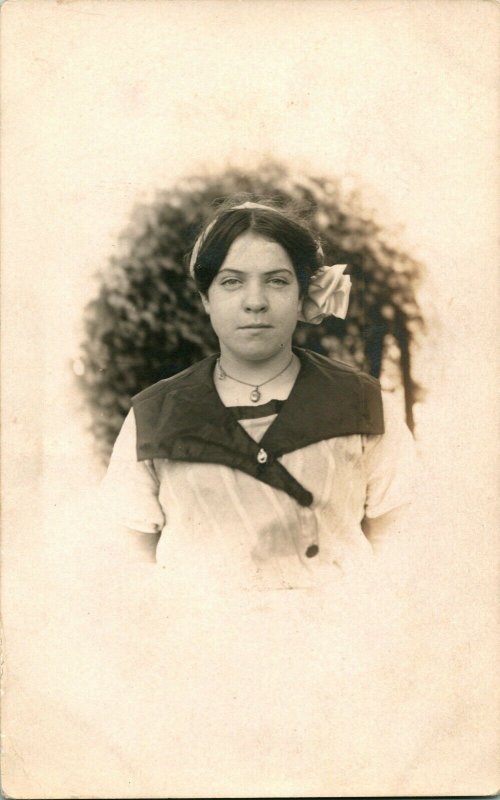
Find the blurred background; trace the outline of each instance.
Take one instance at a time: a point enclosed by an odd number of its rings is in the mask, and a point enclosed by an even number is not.
[[[38,2],[23,1],[4,4],[2,34],[3,148],[2,161],[3,445],[4,589],[8,678],[22,689],[7,711],[13,743],[9,762],[13,787],[30,786],[34,773],[48,795],[66,774],[82,782],[81,761],[58,747],[67,735],[72,754],[86,751],[84,696],[67,609],[79,608],[100,542],[88,512],[104,469],[102,443],[110,440],[127,392],[150,377],[137,373],[137,360],[160,327],[146,301],[144,336],[131,362],[116,362],[117,351],[131,357],[123,321],[116,341],[103,339],[102,315],[88,304],[104,297],[115,313],[131,288],[123,285],[124,263],[131,264],[142,288],[162,270],[180,275],[167,250],[178,224],[191,236],[212,197],[228,184],[253,191],[259,180],[279,183],[283,193],[314,201],[318,228],[336,261],[352,263],[356,289],[352,329],[324,329],[315,345],[378,370],[385,352],[385,381],[402,392],[402,410],[413,424],[424,477],[411,558],[400,565],[410,586],[407,602],[422,612],[425,646],[419,685],[434,685],[436,693],[416,703],[441,712],[414,746],[412,766],[397,773],[407,791],[418,793],[432,774],[438,790],[491,791],[493,666],[498,653],[491,632],[498,623],[494,605],[498,548],[493,533],[496,466],[495,428],[497,248],[497,11],[493,3],[288,0]],[[189,285],[164,300],[173,309],[180,292],[186,301],[181,348],[171,347],[171,358],[197,358],[207,344],[201,321],[189,351]],[[105,780],[103,762],[122,764],[103,740],[94,767],[93,787]],[[61,662],[67,666],[66,705],[73,691],[73,707],[61,707]],[[34,730],[30,710],[35,706],[46,710]],[[401,370],[401,332],[410,366]],[[151,248],[163,223],[162,253]],[[120,388],[107,399],[103,390],[117,380]],[[408,727],[408,742],[423,722]],[[116,315],[107,328],[117,331]]]

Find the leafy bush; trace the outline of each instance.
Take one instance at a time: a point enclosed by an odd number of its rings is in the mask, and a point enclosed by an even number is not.
[[[417,388],[411,376],[410,354],[412,341],[425,326],[414,293],[422,268],[362,206],[358,192],[343,193],[340,182],[327,177],[292,177],[284,166],[270,162],[251,173],[231,168],[217,176],[191,176],[172,188],[158,192],[154,201],[134,209],[130,225],[121,238],[120,254],[113,256],[99,276],[96,297],[85,307],[83,323],[84,332],[80,358],[72,365],[90,412],[92,429],[103,458],[107,457],[130,404],[130,397],[151,383],[174,374],[217,350],[217,342],[185,265],[186,255],[206,220],[211,215],[218,200],[244,193],[253,198],[269,198],[293,204],[309,217],[321,238],[327,264],[347,262],[353,285],[347,321],[331,318],[316,326],[299,324],[294,343],[354,364],[380,376],[382,366],[391,363],[404,387],[407,421],[413,426],[412,410]]]

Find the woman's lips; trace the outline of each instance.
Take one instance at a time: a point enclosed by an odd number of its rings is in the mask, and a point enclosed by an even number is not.
[[[265,329],[269,329],[274,327],[268,324],[252,324],[250,325],[240,326],[240,329],[246,330],[247,329],[254,330]]]

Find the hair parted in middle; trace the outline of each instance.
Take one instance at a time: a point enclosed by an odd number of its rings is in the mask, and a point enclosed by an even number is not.
[[[312,276],[323,264],[323,253],[319,241],[307,222],[291,209],[278,207],[267,199],[248,200],[244,201],[240,198],[227,201],[219,207],[214,218],[204,229],[195,244],[191,253],[190,270],[199,292],[206,297],[211,284],[221,267],[233,242],[242,234],[249,232],[278,243],[287,253],[293,265],[299,285],[301,296],[306,293]]]

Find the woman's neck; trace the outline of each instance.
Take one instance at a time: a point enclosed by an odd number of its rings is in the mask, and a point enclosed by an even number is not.
[[[272,399],[285,400],[288,396],[294,384],[300,369],[300,361],[289,348],[282,358],[273,360],[272,364],[267,361],[265,365],[252,365],[253,368],[243,369],[241,362],[233,362],[234,373],[228,365],[232,360],[223,358],[225,353],[221,353],[220,361],[216,365],[214,375],[214,382],[220,397],[225,405],[261,405]],[[258,386],[258,400],[252,393]]]
[[[292,347],[290,346],[281,350],[270,358],[261,360],[243,359],[240,357],[235,357],[233,353],[226,348],[222,347],[219,362],[224,372],[236,379],[254,385],[258,385],[279,375],[282,370],[286,371],[287,366],[291,366],[293,359]]]

